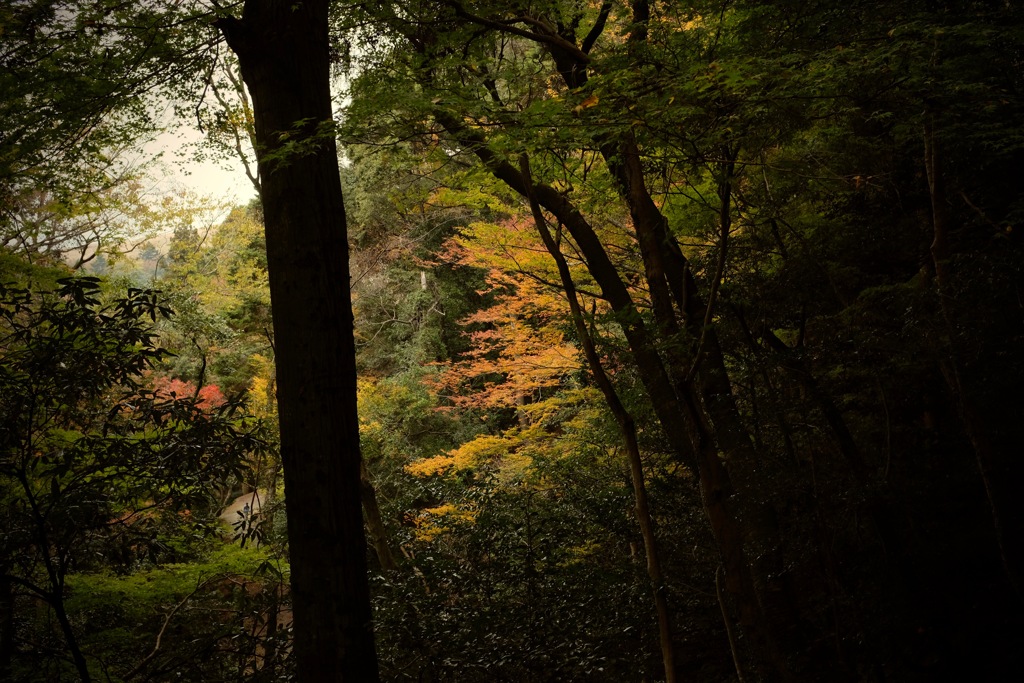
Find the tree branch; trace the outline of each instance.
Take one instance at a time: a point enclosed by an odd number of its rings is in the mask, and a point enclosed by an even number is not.
[[[604,30],[610,11],[612,3],[608,0],[606,0],[602,5],[598,18],[581,45],[581,51],[588,55],[596,42]]]
[[[516,27],[515,23],[527,23],[544,28],[546,31],[551,29],[537,20],[527,17],[520,17],[514,20],[500,21],[491,19],[474,14],[468,11],[458,2],[453,2],[452,6],[458,15],[474,23],[503,32],[514,34],[565,52],[583,64],[590,64],[590,56],[572,43],[554,34],[547,34],[537,33]]]

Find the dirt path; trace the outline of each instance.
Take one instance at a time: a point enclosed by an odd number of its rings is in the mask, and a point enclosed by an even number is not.
[[[261,491],[252,491],[239,496],[221,511],[219,518],[229,526],[233,528],[233,526],[240,518],[238,513],[244,510],[247,505],[252,512],[256,513],[260,512],[262,500],[265,499],[266,493]]]

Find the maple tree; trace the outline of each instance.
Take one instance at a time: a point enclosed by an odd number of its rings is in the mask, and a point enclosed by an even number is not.
[[[152,389],[157,396],[167,399],[194,397],[197,407],[206,410],[210,410],[225,404],[226,400],[219,387],[213,384],[209,384],[197,389],[194,384],[178,379],[161,376],[154,379]]]
[[[453,78],[455,74],[430,68],[411,72],[423,88],[464,90],[466,97],[459,106],[471,103],[492,111],[454,112],[444,99],[429,109],[433,118],[454,144],[476,155],[486,169],[520,195],[534,197],[572,237],[593,278],[616,313],[660,421],[682,462],[698,472],[709,519],[721,545],[727,586],[751,640],[759,667],[784,675],[785,666],[756,593],[754,574],[746,558],[743,537],[760,536],[765,546],[772,546],[769,529],[741,528],[749,524],[737,510],[731,474],[722,465],[719,448],[739,475],[757,460],[753,446],[738,413],[713,321],[715,295],[722,276],[721,267],[711,287],[711,304],[705,306],[688,263],[675,240],[668,237],[667,224],[646,183],[636,137],[631,131],[599,133],[594,140],[600,155],[588,157],[591,164],[600,160],[629,213],[641,258],[654,324],[650,327],[639,314],[623,275],[608,256],[608,248],[576,205],[550,183],[525,177],[500,151],[509,147],[540,152],[540,160],[554,159],[554,164],[536,162],[537,174],[561,173],[563,187],[584,179],[587,156],[571,153],[558,156],[559,139],[552,139],[556,149],[544,152],[545,139],[525,141],[517,117],[504,116],[501,111],[520,107],[513,90],[505,97],[494,88],[494,80],[482,81],[487,98],[474,100],[468,91],[478,84]],[[592,33],[582,40],[586,51],[576,46],[576,36],[558,34],[558,25],[541,21],[523,35],[550,49],[550,67],[563,84],[555,89],[571,101],[581,97],[570,115],[580,116],[597,109],[595,99],[586,99],[591,60],[587,52],[608,25],[620,30],[629,48],[646,41],[647,4],[633,6],[633,24],[607,24],[609,5],[592,21]],[[475,24],[490,29],[479,34],[516,45],[515,31],[506,28],[522,19],[503,20],[500,10],[494,18],[463,11],[451,19],[445,40],[465,40]],[[720,203],[715,209],[723,236],[730,232],[731,175],[735,167],[735,154],[726,148],[724,161],[713,163]],[[470,41],[493,69],[514,68],[521,56],[516,50],[500,51],[494,60],[488,40]],[[413,30],[404,34],[410,48],[429,64],[445,53],[436,45],[422,42]],[[549,103],[563,107],[548,91],[529,88],[525,107],[550,111]],[[499,126],[492,132],[473,125],[496,117]],[[692,351],[670,341],[690,336]],[[726,257],[722,241],[720,263]]]
[[[440,393],[451,396],[452,404],[464,407],[495,408],[513,408],[542,399],[546,389],[560,387],[568,376],[580,370],[577,348],[566,338],[564,322],[567,309],[557,291],[535,278],[544,276],[532,267],[538,259],[537,243],[529,226],[513,219],[498,224],[474,223],[459,237],[449,241],[437,256],[445,262],[484,269],[485,289],[477,292],[488,297],[494,302],[460,321],[467,329],[471,346],[463,360],[447,364],[443,372],[434,379]],[[470,392],[459,386],[465,384],[474,385]]]

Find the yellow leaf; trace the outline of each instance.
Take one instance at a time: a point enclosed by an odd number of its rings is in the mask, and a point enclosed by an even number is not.
[[[595,93],[591,93],[578,105],[572,111],[577,114],[581,113],[585,109],[596,106],[599,102],[599,96]]]

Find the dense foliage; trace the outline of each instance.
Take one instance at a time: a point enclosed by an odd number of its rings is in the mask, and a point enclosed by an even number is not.
[[[381,678],[396,681],[866,681],[1009,680],[1020,669],[1024,588],[1024,507],[1019,499],[1024,404],[1013,397],[1022,378],[1024,31],[1021,10],[1005,2],[456,2],[332,3],[330,56],[346,87],[337,127],[349,233],[363,470],[360,478]],[[243,413],[277,426],[278,341],[272,328],[263,212],[256,202],[210,226],[198,212],[165,212],[174,229],[137,258],[113,263],[109,285],[40,273],[39,250],[9,242],[0,281],[50,278],[49,293],[8,285],[3,291],[3,511],[0,668],[16,679],[105,676],[114,680],[283,680],[292,674],[279,452]],[[214,148],[223,152],[255,139],[250,104],[229,60],[225,72],[205,72],[219,99],[201,103]],[[118,276],[164,291],[175,317],[146,289],[114,294]],[[243,490],[249,504],[225,526],[217,513]],[[34,50],[20,9],[18,55]],[[207,35],[185,12],[182,37]],[[18,197],[32,183],[18,170]]]
[[[267,450],[258,425],[236,416],[239,406],[210,391],[179,395],[172,384],[147,386],[145,375],[169,352],[157,346],[152,322],[170,313],[150,291],[129,289],[128,296],[103,303],[96,278],[59,279],[57,290],[38,292],[8,284],[0,290],[0,354],[2,358],[0,414],[5,426],[0,451],[4,535],[0,550],[5,597],[3,665],[18,678],[34,674],[59,680],[63,657],[53,659],[45,653],[64,650],[84,679],[90,666],[79,644],[83,631],[72,622],[91,618],[91,612],[69,615],[67,590],[69,576],[85,572],[133,573],[143,567],[198,558],[203,539],[217,532],[210,513],[217,510],[216,484],[239,478],[246,461]],[[36,601],[56,623],[49,628],[14,616]],[[106,651],[97,653],[105,668],[119,668]]]

